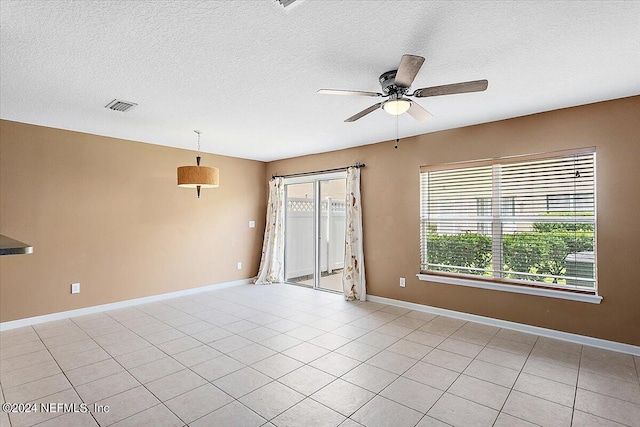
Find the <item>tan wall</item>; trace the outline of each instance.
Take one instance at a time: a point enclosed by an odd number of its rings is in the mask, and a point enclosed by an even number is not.
[[[203,154],[203,164],[220,168],[220,188],[204,189],[201,199],[197,199],[195,190],[178,188],[176,182],[176,166],[195,164],[195,152],[0,120],[0,233],[34,245],[33,255],[0,256],[0,322],[252,277],[256,274],[260,259],[266,204],[265,164],[260,162]],[[71,282],[81,282],[81,294],[70,295]],[[256,220],[256,229],[247,227],[250,220]],[[243,270],[235,268],[238,261],[243,262]]]
[[[640,345],[640,165],[640,96],[629,98],[402,139],[398,150],[393,150],[393,141],[333,152],[278,161],[268,164],[266,176],[332,168],[361,162],[367,164],[362,173],[363,219],[368,294],[391,298],[632,344]],[[418,281],[415,275],[419,272],[419,166],[554,151],[595,145],[597,153],[597,237],[599,292],[604,299],[600,305]],[[398,286],[398,277],[407,277],[406,289]],[[366,126],[358,123],[344,126]]]

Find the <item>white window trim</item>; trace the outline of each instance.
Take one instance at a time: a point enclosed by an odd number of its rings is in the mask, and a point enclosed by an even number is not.
[[[426,274],[416,274],[419,280],[424,281],[455,285],[515,293],[556,298],[595,304],[600,304],[603,298],[596,294],[588,294],[541,288],[515,285],[510,285],[472,279]]]

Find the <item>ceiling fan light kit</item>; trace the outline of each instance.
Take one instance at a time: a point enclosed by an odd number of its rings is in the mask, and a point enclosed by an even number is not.
[[[397,116],[407,112],[412,105],[412,103],[409,99],[403,98],[398,99],[394,99],[388,100],[382,104],[382,108],[389,114]]]
[[[198,134],[198,154],[196,158],[196,166],[182,166],[177,168],[177,178],[178,186],[184,188],[196,188],[197,192],[197,197],[200,198],[200,192],[201,188],[217,188],[219,185],[219,169],[214,167],[200,166],[201,157],[200,156],[200,131],[194,129],[194,132]]]
[[[433,116],[415,101],[405,97],[425,97],[484,91],[488,86],[488,80],[478,80],[417,89],[412,94],[408,93],[411,85],[425,60],[422,56],[404,54],[402,58],[398,69],[386,72],[379,77],[382,93],[378,92],[357,91],[328,89],[319,89],[320,94],[378,97],[388,97],[389,99],[374,105],[346,119],[345,122],[353,122],[380,108],[390,114],[397,116],[406,112],[421,123],[426,121]]]

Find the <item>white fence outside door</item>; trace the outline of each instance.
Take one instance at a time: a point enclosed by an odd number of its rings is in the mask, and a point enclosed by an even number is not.
[[[313,200],[305,198],[287,198],[286,225],[286,248],[285,267],[286,275],[285,280],[290,280],[314,274],[314,223]],[[343,268],[344,262],[345,229],[346,223],[345,201],[327,198],[320,203],[320,261],[321,273],[331,273],[335,270]]]

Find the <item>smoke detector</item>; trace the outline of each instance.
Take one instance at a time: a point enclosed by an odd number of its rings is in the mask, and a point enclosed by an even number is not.
[[[125,112],[130,110],[137,106],[138,104],[132,102],[115,99],[105,106],[105,107],[114,111]]]

